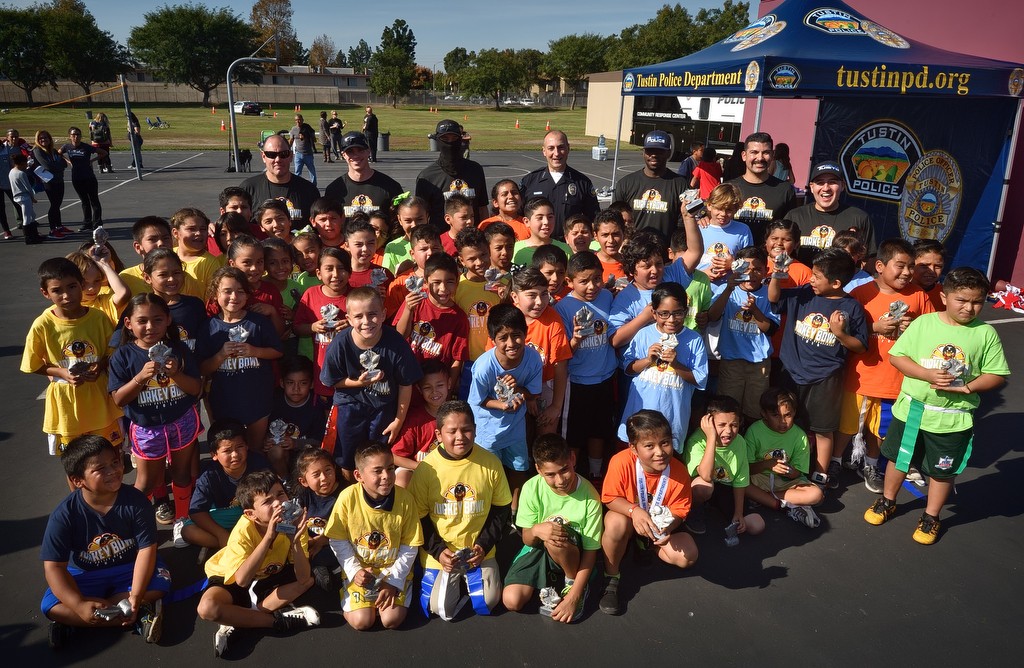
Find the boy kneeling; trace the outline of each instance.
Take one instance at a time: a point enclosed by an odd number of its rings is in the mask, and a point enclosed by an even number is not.
[[[307,532],[295,528],[305,526],[305,512],[295,521],[285,522],[283,504],[289,499],[277,477],[270,470],[247,474],[238,484],[235,495],[244,512],[231,532],[226,546],[213,555],[204,567],[209,580],[198,607],[198,615],[203,619],[221,624],[215,635],[215,652],[218,657],[226,650],[228,637],[237,628],[271,628],[278,633],[319,625],[320,617],[316,610],[309,606],[293,607],[291,603],[314,584],[308,557]]]
[[[123,462],[120,451],[102,436],[84,435],[71,440],[61,460],[73,490],[50,515],[44,535],[41,554],[47,587],[41,605],[42,613],[50,619],[49,642],[52,648],[59,649],[67,644],[73,627],[133,627],[148,643],[159,640],[161,625],[161,599],[170,589],[170,573],[157,561],[156,522],[152,506],[146,497],[132,486],[122,484]]]
[[[503,597],[504,606],[511,611],[520,611],[537,589],[551,588],[550,573],[564,572],[564,587],[559,587],[559,600],[552,609],[544,599],[542,612],[563,623],[575,622],[582,616],[589,580],[601,545],[602,527],[602,507],[597,493],[591,484],[576,473],[575,455],[564,439],[556,434],[546,434],[537,439],[532,450],[538,475],[528,480],[522,488],[516,522],[523,530],[524,546],[513,562],[506,576]]]

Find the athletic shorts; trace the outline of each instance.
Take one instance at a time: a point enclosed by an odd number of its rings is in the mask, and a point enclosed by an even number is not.
[[[828,434],[837,430],[839,426],[844,371],[842,369],[815,383],[804,385],[798,384],[787,375],[786,386],[794,390],[798,397],[797,416],[797,424],[807,431],[815,433]]]
[[[368,441],[381,440],[383,430],[395,419],[395,406],[389,406],[379,410],[362,405],[350,403],[332,406],[328,419],[327,428],[324,440],[324,448],[333,453],[336,462],[341,468],[351,471],[355,469],[354,454],[356,447]]]
[[[82,595],[87,598],[108,598],[116,594],[130,592],[134,574],[135,563],[133,561],[117,566],[89,571],[84,571],[69,565],[67,570],[75,582]],[[170,572],[158,557],[154,571],[145,591],[157,591],[165,594],[170,591],[171,585]],[[40,608],[44,615],[48,615],[49,611],[60,602],[51,589],[47,588],[43,597]]]
[[[953,479],[969,457],[974,427],[962,431],[947,433],[933,433],[920,429],[914,443],[910,464],[928,476],[937,479]],[[901,444],[907,424],[898,418],[893,418],[881,449],[884,456],[893,462],[898,462]]]
[[[219,526],[230,532],[238,522],[243,513],[241,506],[230,506],[225,508],[214,508],[207,511],[213,521]],[[183,519],[184,526],[195,524],[192,520],[187,517]]]
[[[223,577],[217,576],[209,577],[204,592],[213,587],[219,587],[231,593],[233,603],[239,607],[257,609],[272,592],[279,587],[296,581],[293,564],[285,564],[279,572],[255,581],[247,588],[234,583],[226,584]]]
[[[744,416],[751,418],[759,418],[761,412],[760,405],[760,397],[769,387],[770,360],[760,362],[751,362],[744,360],[723,360],[719,363],[718,384],[717,390],[719,394],[732,397],[740,403]]]
[[[607,379],[594,385],[570,383],[567,402],[568,408],[567,418],[565,422],[568,442],[572,447],[584,450],[588,439],[607,439],[614,434],[615,425],[612,420],[616,410],[614,400],[615,374]]]
[[[812,484],[803,474],[793,479],[788,479],[778,475],[773,476],[768,472],[763,472],[750,475],[750,484],[764,491],[772,494],[776,496],[789,489],[802,485],[808,485]]]
[[[193,406],[182,416],[169,424],[145,427],[130,422],[129,437],[132,447],[132,453],[139,459],[151,461],[167,459],[171,454],[192,445],[203,431],[197,408]]]
[[[120,417],[105,428],[73,435],[53,434],[47,434],[48,440],[48,454],[56,456],[62,456],[68,445],[76,437],[82,435],[97,435],[106,438],[111,444],[120,449],[124,441],[124,435],[120,423]]]
[[[460,571],[446,572],[440,569],[436,574],[436,578],[430,594],[429,607],[431,612],[438,615],[443,619],[449,621],[457,614],[459,609],[464,605],[466,574]],[[502,587],[502,581],[496,560],[492,558],[487,558],[481,564],[479,568],[484,601],[489,609],[493,611],[501,599]]]
[[[362,609],[373,608],[376,604],[376,599],[365,599],[366,589],[347,579],[340,591],[342,608],[343,612],[351,612]],[[408,608],[413,596],[413,569],[410,569],[403,587],[395,596],[395,604],[400,607]]]
[[[725,517],[730,523],[735,511],[734,487],[720,483],[714,483],[713,488],[712,495],[707,503],[710,507],[717,508]]]
[[[548,586],[557,586],[561,588],[565,576],[561,567],[552,559],[543,546],[537,547],[523,546],[510,566],[504,580],[505,585],[526,585],[538,590]]]
[[[522,442],[511,445],[496,451],[489,451],[493,454],[501,461],[503,467],[518,472],[525,472],[529,470],[529,454],[525,440]]]
[[[895,400],[869,397],[852,392],[843,392],[839,430],[842,434],[856,434],[861,432],[861,413],[863,412],[863,426],[880,440],[884,438],[886,434],[892,419],[891,410]]]

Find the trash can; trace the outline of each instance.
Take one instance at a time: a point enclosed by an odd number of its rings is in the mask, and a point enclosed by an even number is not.
[[[390,132],[383,132],[378,135],[377,148],[378,152],[388,152],[389,148]]]
[[[439,148],[438,143],[436,139],[428,136],[429,146],[429,152],[438,152]]]

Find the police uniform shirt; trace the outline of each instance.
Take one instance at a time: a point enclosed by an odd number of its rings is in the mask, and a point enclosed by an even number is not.
[[[424,199],[428,205],[429,222],[441,230],[447,230],[449,226],[444,222],[444,211],[445,201],[454,194],[460,194],[468,198],[473,204],[474,210],[489,206],[489,197],[483,167],[472,160],[461,160],[458,165],[460,173],[454,177],[443,171],[438,163],[432,163],[420,172],[417,178],[415,189],[415,195]]]
[[[573,215],[582,214],[592,221],[601,208],[592,182],[587,176],[568,165],[557,183],[546,166],[525,175],[518,186],[524,203],[535,197],[545,197],[552,202],[556,220],[553,236],[560,239],[564,239],[564,222]]]
[[[614,192],[614,201],[625,201],[633,210],[633,216],[636,230],[651,228],[658,231],[667,240],[681,224],[681,200],[683,192],[689,188],[685,179],[667,169],[658,177],[648,177],[642,169],[624,177],[616,184]]]
[[[343,203],[346,220],[350,218],[357,213],[362,212],[369,214],[379,210],[391,221],[390,214],[393,199],[404,191],[401,185],[394,179],[378,171],[374,171],[373,175],[364,181],[358,182],[351,179],[347,172],[329,184],[324,195]]]

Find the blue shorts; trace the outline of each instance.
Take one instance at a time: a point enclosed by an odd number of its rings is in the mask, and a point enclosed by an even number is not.
[[[175,452],[193,444],[201,433],[203,429],[197,408],[193,406],[183,415],[176,420],[168,424],[145,427],[130,423],[129,434],[132,446],[132,452],[137,458],[145,460],[165,460]]]
[[[472,383],[472,360],[464,365],[460,378],[460,383],[457,395],[459,399],[465,401],[468,399],[469,393]]]
[[[524,442],[511,445],[496,451],[483,448],[498,457],[503,467],[518,472],[525,472],[529,470],[529,457],[526,443]]]
[[[383,440],[382,432],[395,418],[396,406],[388,406],[379,410],[360,404],[349,403],[337,405],[336,418],[337,435],[334,453],[336,463],[344,469],[351,471],[355,469],[354,454],[356,447],[368,441]]]
[[[115,594],[130,592],[135,565],[134,561],[117,566],[90,571],[84,571],[68,564],[68,571],[83,596],[89,598],[108,598]],[[157,591],[165,594],[170,591],[171,585],[170,573],[161,560],[157,559],[155,570],[147,586],[145,591]],[[43,614],[48,615],[49,611],[60,602],[51,589],[46,588],[40,607]]]
[[[230,532],[238,522],[243,513],[241,506],[231,506],[224,508],[212,508],[208,512],[212,520],[220,526]],[[183,519],[184,526],[193,525],[194,523],[191,519],[187,517]]]

